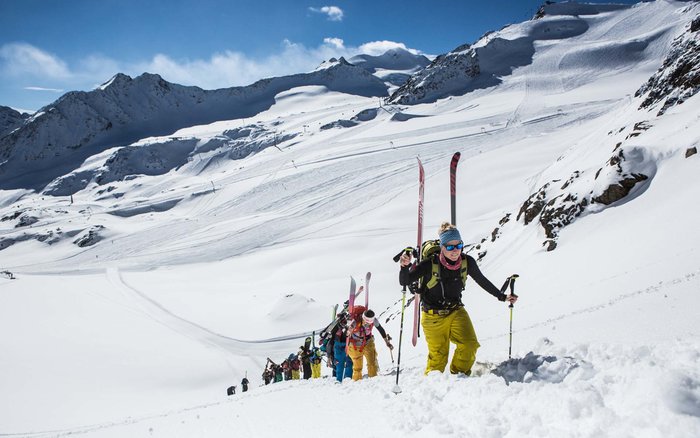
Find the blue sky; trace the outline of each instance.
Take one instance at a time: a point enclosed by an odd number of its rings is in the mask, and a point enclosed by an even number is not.
[[[543,0],[433,0],[413,1],[365,0],[310,3],[293,0],[137,0],[0,0],[0,104],[26,110],[35,110],[55,100],[67,91],[92,89],[118,72],[136,76],[146,71],[160,74],[168,81],[210,89],[249,84],[261,78],[310,71],[325,59],[362,53],[378,54],[389,48],[400,46],[430,55],[445,53],[462,44],[473,42],[486,31],[499,29],[505,25],[530,19]],[[634,0],[620,0],[616,3],[634,3]]]

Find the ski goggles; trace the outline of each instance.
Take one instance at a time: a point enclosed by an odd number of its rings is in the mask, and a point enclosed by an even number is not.
[[[464,246],[463,242],[461,242],[455,245],[443,245],[446,250],[448,251],[452,251],[456,249],[460,249],[461,250]]]

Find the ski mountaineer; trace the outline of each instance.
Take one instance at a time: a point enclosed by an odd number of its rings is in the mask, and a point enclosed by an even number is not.
[[[249,380],[246,378],[248,377],[244,377],[241,382],[242,390],[242,392],[246,392],[248,390]]]
[[[454,374],[463,373],[469,376],[476,357],[476,352],[480,345],[478,341],[470,318],[461,301],[465,278],[463,274],[466,265],[466,274],[475,280],[479,286],[502,302],[515,303],[518,296],[504,294],[483,275],[473,257],[462,253],[463,243],[459,232],[455,226],[445,222],[438,231],[440,248],[439,252],[412,266],[410,253],[404,253],[401,257],[400,284],[405,287],[421,279],[422,286],[421,294],[422,314],[421,323],[428,348],[428,356],[425,374],[435,370],[444,372],[449,356],[450,342],[456,344],[456,349],[450,365],[450,372]]]
[[[363,306],[355,306],[352,314],[353,318],[349,325],[347,330],[348,342],[348,354],[352,360],[353,364],[352,380],[356,381],[362,379],[363,359],[367,358],[368,377],[373,377],[377,375],[378,369],[377,354],[372,333],[372,329],[376,327],[390,350],[394,350],[391,341],[391,337],[388,335],[375,317],[375,313],[371,310],[367,309]]]
[[[346,314],[342,314],[337,323],[327,345],[328,362],[334,366],[336,380],[341,383],[344,378],[350,378],[352,375],[353,362],[346,353],[346,342],[347,344],[346,325],[347,321]]]
[[[311,378],[312,374],[311,365],[312,352],[311,347],[312,340],[310,336],[305,339],[304,345],[301,346],[299,351],[298,356],[301,361],[302,366],[303,370],[303,379],[307,380]]]
[[[316,379],[321,377],[321,367],[322,359],[323,355],[321,351],[318,347],[314,347],[312,350],[311,364],[312,378]]]
[[[291,377],[292,380],[300,380],[300,372],[301,364],[299,359],[297,355],[293,353],[291,353],[288,358],[290,367]]]

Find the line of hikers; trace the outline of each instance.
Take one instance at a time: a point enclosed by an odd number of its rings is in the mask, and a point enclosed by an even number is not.
[[[392,339],[386,332],[377,319],[373,311],[362,306],[355,306],[352,312],[343,311],[336,319],[320,336],[319,347],[311,347],[311,338],[307,337],[304,344],[296,354],[292,353],[285,360],[278,364],[268,358],[262,378],[265,384],[275,383],[285,380],[297,380],[302,378],[301,374],[303,370],[303,379],[316,378],[321,377],[321,363],[325,360],[328,367],[332,369],[332,375],[340,383],[344,378],[361,379],[365,360],[366,360],[368,376],[373,377],[377,375],[379,369],[373,331],[375,327],[389,349],[393,351]]]
[[[247,392],[249,383],[249,379],[248,381],[247,376],[242,379],[241,384],[242,388],[242,392]],[[237,386],[235,385],[234,385],[227,388],[227,394],[228,396],[235,395]]]
[[[428,349],[428,354],[425,374],[434,371],[444,372],[448,362],[451,343],[457,345],[449,369],[452,374],[470,375],[479,345],[471,320],[461,301],[467,278],[473,278],[481,288],[499,300],[512,306],[519,299],[514,293],[506,294],[500,290],[482,274],[474,258],[462,252],[464,245],[457,227],[445,221],[438,231],[438,239],[425,242],[421,251],[422,259],[419,264],[413,261],[411,252],[405,252],[400,258],[399,285],[411,287],[411,293],[420,293],[422,316],[420,320]],[[379,323],[373,311],[362,306],[354,306],[352,310],[341,312],[334,322],[320,334],[320,347],[311,347],[311,338],[307,338],[305,343],[297,354],[292,354],[279,365],[269,359],[263,374],[265,384],[299,378],[300,365],[304,373],[304,379],[320,377],[321,363],[325,354],[327,366],[332,368],[333,375],[340,383],[344,378],[361,379],[365,358],[369,377],[376,377],[378,370],[377,353],[372,329],[377,329],[390,351],[394,350],[390,337]]]
[[[321,377],[321,365],[323,358],[323,352],[317,347],[312,347],[312,337],[307,337],[297,353],[292,353],[279,364],[276,363],[267,357],[267,363],[262,375],[265,385],[278,382],[285,380],[298,380],[302,378],[307,380],[311,378],[317,378]]]

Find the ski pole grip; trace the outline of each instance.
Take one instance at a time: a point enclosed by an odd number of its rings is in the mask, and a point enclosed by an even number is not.
[[[517,296],[514,292],[514,288],[515,280],[520,277],[519,276],[518,274],[513,274],[510,278],[510,289],[511,295]]]
[[[514,291],[514,287],[515,281],[519,276],[518,274],[513,274],[509,279],[510,289],[510,293],[511,295],[516,297],[517,299],[517,296]],[[513,303],[510,303],[509,307],[513,308]]]
[[[501,293],[505,293],[507,289],[511,279],[511,277],[508,277],[505,281],[501,288],[500,289]]]
[[[393,257],[393,261],[395,262],[399,262],[400,259],[403,254],[411,254],[414,250],[414,249],[410,247],[406,247],[408,248],[405,248],[397,254],[397,255]]]

